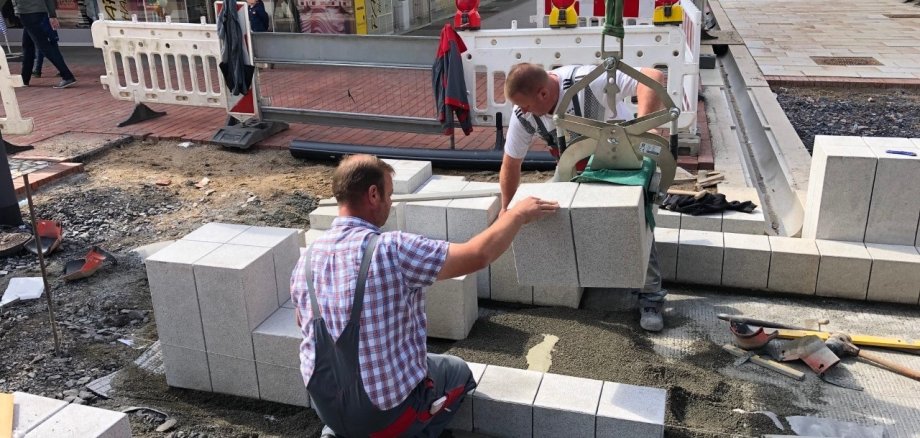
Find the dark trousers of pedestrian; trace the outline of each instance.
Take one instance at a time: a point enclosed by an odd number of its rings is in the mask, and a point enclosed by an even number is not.
[[[36,48],[42,51],[44,55],[58,70],[64,80],[75,80],[73,73],[69,70],[57,45],[51,43],[50,36],[41,24],[48,19],[48,13],[29,13],[19,15],[23,27],[22,44],[23,54],[21,75],[24,84],[28,85],[31,78],[36,55]]]

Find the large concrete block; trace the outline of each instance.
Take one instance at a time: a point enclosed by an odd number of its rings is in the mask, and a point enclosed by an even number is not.
[[[495,366],[488,366],[474,394],[473,414],[474,432],[495,436],[513,438],[528,438],[533,436],[533,403],[543,376],[540,372]]]
[[[666,391],[662,389],[629,385],[610,382],[604,382],[597,413],[596,436],[601,437],[662,437],[664,433],[665,408],[667,395]]]
[[[420,186],[432,176],[432,167],[430,161],[382,159],[394,168],[393,185],[393,194],[411,194]]]
[[[529,304],[533,304],[534,287],[529,285],[522,285],[518,283],[513,250],[509,249],[501,256],[490,265],[490,285],[491,299],[504,302],[515,302]]]
[[[674,281],[676,278],[678,258],[679,229],[656,227],[654,232],[654,236],[662,279],[666,281]]]
[[[867,138],[865,140],[878,159],[865,238],[865,242],[900,245],[914,245],[920,218],[920,148],[915,147],[909,139],[901,138]],[[912,152],[917,156],[908,156],[888,153],[889,150]]]
[[[405,231],[434,239],[443,240],[448,240],[447,215],[447,207],[453,200],[446,199],[442,200],[415,202],[407,202],[404,207],[405,221]],[[462,191],[469,182],[463,181],[446,179],[437,179],[428,182],[416,192],[420,194],[427,193],[445,193]]]
[[[769,270],[771,257],[771,250],[768,237],[763,235],[724,233],[724,259],[722,271],[722,285],[725,286],[749,289],[766,289],[768,285]]]
[[[288,300],[283,303],[281,307],[283,308],[290,309],[294,309],[297,307],[293,304],[292,299],[289,298]]]
[[[290,368],[296,368],[300,367],[299,353],[300,345],[303,339],[301,328],[296,324],[295,309],[282,307],[275,312],[252,332],[252,339],[255,357],[255,361]]]
[[[13,392],[13,398],[14,406],[12,431],[14,437],[21,437],[58,412],[68,406],[68,403],[61,400],[39,396],[22,392]]]
[[[816,243],[820,256],[819,270],[816,291],[816,295],[861,300],[866,300],[872,259],[863,243],[821,240],[817,240]]]
[[[872,267],[868,289],[868,300],[916,304],[920,301],[920,254],[915,246],[890,245],[867,243],[866,248],[872,258]]]
[[[179,240],[148,258],[146,264],[147,274],[159,338],[163,343],[205,351],[204,333],[202,327],[199,300],[193,269],[194,263],[219,247],[219,243]]]
[[[261,247],[225,244],[198,260],[194,268],[206,344],[206,351],[254,361],[251,332],[279,307],[276,290],[274,265],[270,249]]]
[[[473,274],[435,282],[426,292],[426,307],[428,335],[430,337],[458,340],[465,339],[478,317],[478,304],[476,286],[476,278]]]
[[[250,225],[220,223],[213,222],[203,225],[194,231],[184,236],[181,240],[218,243],[226,243],[249,228]]]
[[[166,379],[168,386],[211,392],[213,388],[211,382],[210,371],[206,352],[161,343]]]
[[[593,438],[595,434],[595,417],[603,385],[602,381],[546,373],[543,377],[534,404],[534,411],[533,415],[534,427],[533,434],[534,438],[550,437]]]
[[[584,289],[583,287],[564,286],[551,286],[539,285],[533,287],[533,304],[543,306],[556,306],[574,308],[579,308]]]
[[[462,243],[466,242],[483,231],[491,225],[497,217],[500,209],[500,200],[498,196],[491,197],[458,199],[451,200],[447,207],[447,235],[450,242]],[[478,297],[483,298],[490,298],[490,288],[489,268],[476,272]],[[498,183],[474,182],[469,182],[463,191],[498,189]]]
[[[765,219],[764,214],[758,194],[757,189],[750,187],[724,186],[719,186],[719,193],[724,194],[729,202],[734,201],[743,202],[750,201],[759,206],[752,212],[746,213],[737,211],[729,210],[724,211],[722,215],[722,231],[726,233],[764,235],[766,230]]]
[[[26,434],[25,438],[54,438],[69,437],[92,438],[130,438],[132,434],[127,414],[120,412],[111,411],[77,404],[69,404]]]
[[[324,234],[325,234],[326,230],[313,229],[311,228],[305,232],[304,237],[304,242],[305,244],[303,248],[307,248],[312,245],[314,241]],[[301,253],[302,255],[302,250]]]
[[[519,284],[536,285],[580,286],[578,277],[572,224],[570,214],[570,207],[579,185],[575,183],[563,182],[561,183],[543,183],[521,184],[508,207],[512,210],[516,204],[526,197],[533,196],[550,201],[557,201],[560,206],[559,211],[538,221],[525,225],[514,239],[512,246]]]
[[[655,224],[656,228],[660,227],[672,229],[680,229],[682,216],[681,213],[674,212],[655,206]]]
[[[581,287],[605,287],[638,288],[644,285],[652,237],[645,218],[643,188],[639,187],[604,184],[580,184],[571,203],[571,217],[578,271],[578,281]],[[543,260],[553,260],[546,255],[554,253],[547,252],[543,254]],[[555,284],[575,286],[570,283],[558,282]],[[611,253],[619,256],[610,257]]]
[[[473,428],[473,406],[475,389],[468,392],[450,423],[448,429],[458,430],[472,432]],[[487,366],[483,364],[468,362],[468,365],[475,380],[478,384]]]
[[[682,214],[681,219],[681,229],[716,232],[722,232],[722,223],[723,219],[721,211],[720,213],[715,213],[695,216],[688,214]]]
[[[267,227],[251,227],[230,241],[230,244],[246,245],[270,248],[274,265],[275,272],[278,304],[280,305],[290,298],[290,281],[292,272],[299,258],[302,238],[300,230],[291,228]]]
[[[299,368],[292,368],[257,362],[256,367],[258,379],[259,398],[263,400],[310,408],[309,396],[301,372]]]
[[[208,352],[207,356],[211,377],[213,392],[251,398],[259,398],[259,387],[255,361],[251,360],[217,354]]]
[[[333,221],[338,215],[338,205],[329,205],[327,206],[319,206],[309,213],[310,229],[317,230],[326,230],[330,229]],[[329,198],[322,201],[334,200],[334,198]]]
[[[721,285],[723,254],[723,233],[682,229],[679,235],[679,241],[676,278],[678,282],[682,282],[709,285]]]
[[[814,295],[816,287],[820,256],[814,240],[776,236],[768,236],[771,249],[771,259],[768,283],[768,289],[773,291]]]
[[[802,235],[803,238],[862,242],[864,238],[878,159],[861,138],[846,138],[827,136],[816,136],[814,145]]]

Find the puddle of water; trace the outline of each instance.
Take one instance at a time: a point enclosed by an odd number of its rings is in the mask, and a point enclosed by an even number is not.
[[[544,334],[544,340],[533,347],[529,350],[526,358],[528,365],[528,370],[533,370],[543,372],[547,372],[552,364],[552,351],[554,347],[559,340],[557,336]]]

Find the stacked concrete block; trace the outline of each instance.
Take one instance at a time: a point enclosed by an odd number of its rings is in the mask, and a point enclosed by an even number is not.
[[[678,230],[681,228],[681,221],[682,217],[681,213],[674,212],[657,206],[653,209],[655,210],[655,222],[656,228],[660,227]]]
[[[664,430],[665,410],[667,394],[663,389],[644,387],[608,382],[604,383],[597,411],[596,428],[596,437],[664,437]]]
[[[740,202],[751,201],[759,206],[750,213],[746,213],[738,211],[727,210],[722,213],[722,231],[726,233],[764,235],[766,230],[764,213],[756,189],[748,187],[719,186],[719,192],[726,195],[727,201],[736,201]]]
[[[920,303],[920,254],[915,246],[875,244],[867,242],[866,247],[872,259],[872,265],[867,295],[870,301],[881,301],[914,304]]]
[[[819,270],[816,291],[816,295],[861,300],[866,299],[872,260],[863,243],[821,240],[817,240],[816,243],[820,256]]]
[[[328,205],[326,206],[319,206],[309,213],[310,227],[313,230],[326,230],[330,229],[334,220],[338,215],[338,205]],[[322,201],[334,201],[334,197],[333,198],[325,199]]]
[[[54,399],[21,392],[13,392],[13,399],[14,405],[13,426],[12,431],[14,437],[21,437],[61,410],[68,406],[68,403],[61,400]]]
[[[717,285],[721,284],[723,257],[723,233],[684,229],[680,231],[679,238],[676,277],[679,282],[709,285]]]
[[[767,236],[759,235],[724,233],[724,259],[722,271],[722,285],[725,286],[749,289],[766,289],[768,285],[768,280],[771,255],[771,247]]]
[[[817,136],[815,138],[803,228],[802,233],[803,238],[862,242],[865,235],[878,159],[862,138],[852,137]]]
[[[430,161],[397,160],[391,159],[382,159],[394,168],[393,182],[393,194],[411,194],[426,181],[432,176],[432,167]]]
[[[722,222],[723,218],[721,212],[717,213],[714,213],[696,216],[688,214],[682,214],[680,222],[682,229],[703,231],[718,232],[722,232]]]
[[[475,389],[468,392],[450,423],[449,429],[472,432],[473,428],[473,406]],[[475,381],[479,383],[487,365],[469,362],[467,363]]]
[[[288,228],[268,227],[251,227],[232,239],[227,243],[232,244],[262,247],[270,249],[274,266],[278,304],[280,305],[290,298],[290,284],[291,274],[299,258],[301,245],[304,239],[302,230]]]
[[[771,249],[771,255],[770,270],[768,280],[768,289],[773,291],[794,293],[811,295],[815,294],[820,259],[820,255],[814,240],[775,236],[768,236]]]
[[[450,199],[415,202],[407,202],[404,207],[405,223],[405,231],[434,239],[443,240],[448,240],[447,213],[447,206],[451,203]],[[467,181],[437,179],[429,181],[416,192],[420,194],[433,193],[448,193],[462,191],[468,183]]]
[[[474,432],[495,436],[514,438],[529,438],[533,436],[533,404],[543,376],[540,372],[488,365],[474,394],[473,412],[474,424]]]
[[[211,380],[211,372],[206,351],[175,346],[161,343],[161,347],[164,359],[164,366],[167,384],[174,387],[211,392],[213,388]]]
[[[450,242],[460,243],[468,241],[489,227],[498,215],[500,207],[500,200],[498,196],[490,196],[492,197],[456,199],[450,201],[447,207],[447,237]],[[479,298],[490,298],[491,292],[489,267],[475,273],[477,284],[477,290]],[[469,182],[463,191],[499,189],[498,183]]]
[[[545,286],[542,285],[533,287],[533,304],[543,306],[553,306],[573,308],[578,309],[584,292],[584,287],[562,286]]]
[[[591,438],[595,437],[595,417],[604,383],[600,381],[547,373],[543,377],[534,403],[533,414],[533,438],[552,437]]]
[[[431,337],[458,340],[465,339],[478,317],[478,307],[476,281],[475,275],[466,275],[450,279],[438,281],[426,290],[427,335]]]
[[[295,309],[282,307],[273,314],[252,332],[252,338],[259,386],[260,398],[264,400],[300,406],[309,407],[309,400],[300,369],[300,347],[303,337],[301,329],[296,323]]]
[[[575,251],[578,273],[577,284],[565,282],[555,283],[569,286],[639,288],[644,284],[652,238],[645,216],[643,187],[602,184],[579,184],[570,205],[571,227],[574,232]],[[548,249],[540,255],[543,260],[552,262],[554,252]],[[611,253],[625,256],[611,258]],[[535,224],[539,227],[542,221]]]
[[[522,184],[509,204],[510,210],[523,199],[533,196],[549,201],[559,202],[560,210],[554,214],[524,226],[513,241],[514,260],[519,284],[531,285],[562,286],[580,287],[576,259],[572,224],[570,214],[570,206],[578,188],[576,183],[563,182],[559,183],[544,183]],[[603,254],[609,253],[613,249],[607,248]]]
[[[131,429],[127,414],[120,412],[111,411],[77,404],[69,404],[46,419],[25,434],[25,438],[51,438],[70,437],[93,438],[127,438],[132,436]]]
[[[915,245],[920,217],[920,148],[916,147],[908,138],[864,138],[878,159],[864,242],[900,245]],[[913,152],[915,156],[893,154],[888,151]]]
[[[219,243],[226,243],[251,227],[249,225],[221,223],[211,222],[203,225],[194,231],[184,236],[181,240],[202,242]]]
[[[512,249],[509,249],[490,265],[490,289],[491,299],[504,302],[512,302],[528,304],[533,304],[534,296],[534,287],[529,285],[522,285],[518,282],[515,259],[515,256]]]

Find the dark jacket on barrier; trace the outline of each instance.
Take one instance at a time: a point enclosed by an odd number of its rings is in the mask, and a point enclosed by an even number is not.
[[[251,30],[254,32],[265,32],[269,30],[270,24],[270,18],[266,11],[264,3],[260,0],[256,0],[250,5],[249,12],[249,17]]]
[[[443,127],[445,135],[450,135],[453,129],[453,117],[455,113],[464,134],[468,135],[473,131],[462,62],[460,54],[467,50],[463,41],[450,24],[445,24],[441,34],[440,43],[436,59],[432,68],[432,81],[439,121]]]

